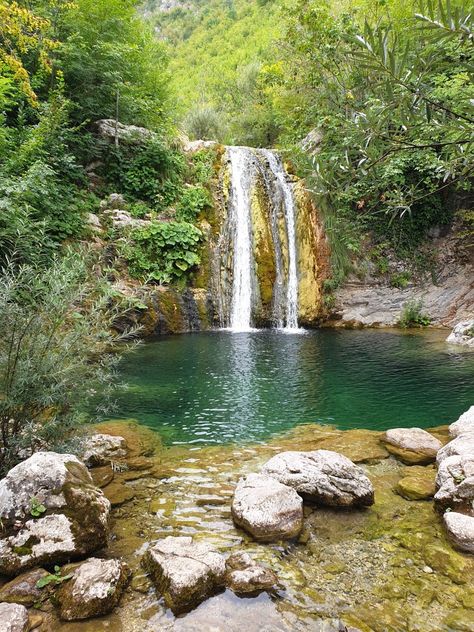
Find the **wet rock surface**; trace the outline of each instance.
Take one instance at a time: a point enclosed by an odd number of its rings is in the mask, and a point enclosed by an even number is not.
[[[266,542],[282,539],[290,539],[299,535],[303,525],[303,517],[302,500],[295,490],[278,482],[275,478],[261,474],[250,474],[238,481],[232,504],[232,515],[235,523],[249,533],[257,540]]]
[[[3,528],[0,540],[0,574],[15,575],[23,570],[42,564],[55,564],[85,555],[106,546],[108,538],[108,523],[110,504],[99,489],[95,487],[87,469],[74,455],[39,452],[12,469],[0,483],[0,518]]]
[[[10,581],[0,588],[0,602],[17,603],[28,607],[41,600],[43,593],[41,589],[37,587],[37,582],[48,575],[47,571],[41,568],[37,568],[22,574]]]
[[[64,582],[56,594],[55,599],[59,606],[60,618],[69,621],[80,620],[104,615],[109,613],[117,606],[130,576],[130,571],[127,565],[118,560],[104,560],[96,558],[91,558],[80,564],[70,571],[72,576],[68,581]]]
[[[337,507],[346,507],[369,506],[374,503],[374,491],[371,483],[362,468],[355,465],[346,457],[330,450],[319,450],[312,452],[296,452],[290,451],[279,454],[270,459],[262,468],[263,473],[296,490],[305,500],[325,505]]]
[[[239,552],[231,555],[226,562],[226,584],[231,590],[237,594],[256,594],[263,591],[268,591],[276,588],[278,583],[278,579],[275,573],[270,569],[256,562],[246,552]]]
[[[438,451],[442,448],[442,444],[438,439],[428,432],[420,428],[397,428],[386,431],[381,440],[385,445],[388,451],[405,463],[410,464],[425,464],[433,462],[436,458]]]
[[[432,499],[436,492],[436,486],[435,482],[436,476],[436,471],[432,468],[416,466],[405,469],[406,475],[399,480],[395,489],[398,494],[408,500],[425,500]]]
[[[28,632],[29,628],[29,622],[28,613],[26,609],[23,605],[6,603],[0,603],[0,632]]]
[[[143,565],[147,569],[158,592],[163,596],[166,603],[171,610],[176,613],[185,612],[217,592],[223,587],[225,579],[225,559],[209,545],[203,542],[193,542],[192,537],[174,537],[170,536],[159,541],[148,549],[143,559]]]

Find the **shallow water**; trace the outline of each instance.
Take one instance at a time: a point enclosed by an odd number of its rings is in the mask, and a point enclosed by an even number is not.
[[[213,332],[166,337],[144,344],[124,359],[120,377],[130,386],[119,395],[117,416],[135,419],[158,431],[166,444],[198,444],[205,445],[265,441],[271,436],[303,423],[330,423],[344,429],[357,427],[378,430],[399,426],[434,426],[453,421],[472,404],[474,392],[474,352],[445,343],[446,331],[409,332],[370,330],[347,331],[321,330],[292,335],[269,330],[245,333]]]

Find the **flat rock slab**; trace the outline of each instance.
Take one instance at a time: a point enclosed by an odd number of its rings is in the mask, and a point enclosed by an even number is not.
[[[443,511],[448,509],[468,513],[474,513],[474,456],[453,455],[443,459],[439,465],[436,481],[437,491],[434,498],[437,508]]]
[[[302,499],[294,489],[279,482],[274,478],[263,474],[251,474],[246,477],[240,479],[236,487],[232,503],[232,516],[235,523],[259,541],[273,541],[281,539],[291,539],[297,537],[302,530],[303,522],[303,516]]]
[[[264,591],[275,589],[278,583],[278,579],[275,573],[270,569],[256,562],[246,552],[238,552],[231,555],[226,562],[226,584],[231,590],[237,594],[257,594]]]
[[[40,601],[44,594],[43,590],[37,587],[37,582],[48,575],[47,571],[41,568],[36,568],[20,575],[2,586],[0,590],[0,602],[17,603],[29,607],[33,606],[36,602]]]
[[[7,575],[16,575],[22,571],[35,566],[60,563],[86,555],[107,545],[110,504],[100,490],[94,486],[88,470],[75,456],[50,452],[39,452],[12,469],[0,483],[0,519],[3,525],[3,531],[0,540],[0,573]]]
[[[316,448],[337,452],[348,458],[355,463],[376,463],[389,457],[389,453],[386,449],[380,442],[381,433],[360,429],[351,429],[339,433],[335,436],[324,439],[317,444]]]
[[[62,584],[55,597],[59,607],[60,618],[69,621],[80,620],[105,615],[111,612],[118,604],[124,589],[130,577],[130,571],[127,565],[118,560],[106,560],[95,558],[90,559],[76,566],[72,573],[72,578]]]
[[[442,443],[435,437],[428,432],[420,428],[394,428],[386,431],[381,439],[388,451],[406,464],[427,464],[435,461],[438,452],[442,447]]]
[[[28,632],[29,628],[29,619],[27,610],[23,605],[6,603],[0,603],[0,632]]]
[[[373,486],[363,470],[346,457],[336,452],[325,450],[318,450],[310,452],[297,452],[289,451],[281,453],[271,458],[262,468],[262,473],[274,478],[284,485],[291,487],[304,499],[311,502],[334,507],[346,507],[369,506],[374,503],[374,493]]]
[[[148,572],[157,590],[164,598],[166,605],[176,614],[188,611],[209,597],[220,591],[225,583],[225,559],[209,545],[203,542],[194,541],[191,537],[177,537],[169,536],[159,541],[147,550],[142,561],[143,565]]]
[[[474,404],[467,411],[462,414],[456,422],[452,423],[449,427],[449,433],[452,438],[456,437],[460,435],[469,434],[474,434]]]
[[[469,553],[474,553],[474,517],[452,511],[444,513],[444,523],[449,538],[455,547],[460,550]]]

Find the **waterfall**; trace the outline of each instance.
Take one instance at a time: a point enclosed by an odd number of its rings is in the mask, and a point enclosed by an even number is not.
[[[276,178],[280,186],[283,199],[288,243],[288,265],[287,284],[286,307],[286,316],[285,329],[290,331],[293,330],[298,330],[298,283],[297,260],[295,219],[295,202],[292,188],[287,179],[287,175],[281,160],[275,153],[269,150],[261,150],[268,160],[272,172]]]
[[[231,167],[231,219],[233,231],[233,284],[231,308],[230,328],[234,331],[251,331],[252,291],[252,266],[253,262],[252,243],[251,197],[253,163],[251,150],[243,147],[228,147]]]
[[[229,315],[226,319],[232,331],[251,331],[258,311],[259,293],[259,271],[256,256],[263,227],[256,228],[254,215],[259,211],[262,220],[263,209],[255,209],[253,205],[258,204],[254,195],[258,188],[259,182],[263,183],[265,202],[265,223],[270,235],[268,247],[274,260],[272,320],[276,326],[288,332],[298,331],[298,280],[296,234],[296,206],[292,188],[280,157],[271,150],[242,147],[228,147],[227,152],[230,168],[227,234],[227,246],[232,252],[232,282]]]

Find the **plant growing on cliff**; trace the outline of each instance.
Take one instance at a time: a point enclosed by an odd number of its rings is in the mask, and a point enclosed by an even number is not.
[[[399,322],[399,326],[403,328],[422,327],[428,326],[431,322],[431,318],[423,313],[423,301],[413,299],[406,302],[402,311]]]
[[[91,407],[98,389],[108,400],[115,387],[116,367],[120,357],[116,352],[117,343],[129,337],[133,332],[119,336],[113,332],[113,322],[122,312],[111,300],[107,289],[88,273],[90,262],[87,252],[69,252],[64,258],[55,260],[47,273],[30,265],[17,266],[10,261],[0,272],[0,326],[2,333],[0,340],[0,476],[23,457],[39,449],[61,449],[79,426],[88,420],[85,410]],[[104,411],[105,403],[96,409],[99,414]],[[32,504],[32,512],[40,511],[40,507]]]
[[[143,228],[134,229],[131,233],[129,239],[122,247],[122,253],[128,262],[130,273],[135,277],[148,282],[169,283],[176,281],[184,280],[192,268],[200,263],[200,259],[197,250],[203,234],[198,228],[187,222],[173,222],[154,222]]]

